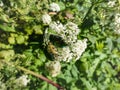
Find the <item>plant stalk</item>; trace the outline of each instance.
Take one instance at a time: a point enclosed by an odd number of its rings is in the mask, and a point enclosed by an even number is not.
[[[2,61],[0,63],[3,63],[11,66],[12,65],[18,69],[23,71],[34,76],[43,80],[49,83],[50,84],[51,84],[57,88],[59,90],[65,90],[65,88],[61,87],[59,84],[55,83],[51,80],[50,80],[42,75],[39,74],[25,68],[20,66],[13,65],[13,64],[1,59],[0,61]]]
[[[65,89],[56,83],[55,83],[51,80],[50,80],[47,78],[41,75],[27,69],[20,66],[17,66],[18,69],[28,73],[29,74],[30,74],[39,78],[49,83],[50,84],[51,84],[57,88],[59,89],[57,90],[65,90]]]

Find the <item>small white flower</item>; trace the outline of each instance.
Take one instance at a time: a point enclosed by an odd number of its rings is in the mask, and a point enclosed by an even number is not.
[[[63,47],[63,51],[62,55],[63,57],[63,61],[70,62],[72,60],[72,56],[73,54],[71,52],[69,47]]]
[[[115,15],[115,24],[120,24],[120,14],[119,13]]]
[[[47,14],[45,14],[42,16],[42,20],[44,24],[50,24],[52,20],[51,21],[51,17]]]
[[[2,1],[0,1],[0,7],[2,7],[4,5]]]
[[[72,54],[70,50],[69,46],[67,46],[63,47],[60,51],[59,49],[59,55],[55,57],[55,60],[61,61],[70,62],[72,59]]]
[[[120,34],[120,28],[116,28],[115,32],[116,34]],[[119,25],[119,27],[120,27],[120,26]]]
[[[0,80],[0,90],[7,90],[5,83]]]
[[[85,40],[77,40],[77,42],[72,44],[71,47],[73,55],[73,58],[74,56],[77,61],[81,56],[83,52],[84,52],[87,47],[87,39],[83,39]]]
[[[68,44],[70,44],[76,42],[77,38],[78,33],[79,35],[80,30],[76,24],[72,22],[69,22],[65,25],[64,25],[58,21],[56,22],[54,22],[50,23],[49,28],[50,26],[50,31],[49,32],[50,34],[54,34],[58,35],[63,38],[64,41]]]
[[[61,65],[59,61],[53,61],[46,63],[46,65],[45,65],[47,69],[52,76],[53,77],[57,76],[60,72],[61,70]]]
[[[115,1],[109,1],[108,4],[109,7],[114,7],[115,3]]]
[[[29,80],[27,75],[23,75],[17,79],[16,79],[15,83],[16,81],[17,85],[22,86],[27,86],[28,82],[30,82],[30,80]]]
[[[62,34],[65,28],[64,28],[63,24],[58,21],[59,22],[53,22],[49,25],[50,29],[54,31],[55,33],[59,35]]]
[[[53,11],[59,12],[60,10],[60,9],[59,5],[55,3],[51,3],[50,6],[50,10]]]
[[[72,22],[68,22],[65,26],[67,30],[65,31],[68,32],[70,33],[68,34],[73,34],[78,35],[80,31],[80,30],[76,24]]]
[[[77,40],[77,42],[73,43],[69,46],[66,46],[60,49],[59,49],[58,53],[59,51],[59,55],[55,57],[55,60],[58,61],[62,61],[69,62],[73,59],[78,60],[81,56],[83,52],[84,52],[87,47],[87,39],[83,39],[85,40]]]
[[[79,35],[80,30],[76,24],[72,22],[68,22],[65,26],[65,32],[64,30],[65,36],[64,38],[66,43],[70,44],[76,42],[77,38],[78,33]]]
[[[115,33],[120,34],[120,14],[119,13],[115,15],[115,19],[114,23],[115,27]]]

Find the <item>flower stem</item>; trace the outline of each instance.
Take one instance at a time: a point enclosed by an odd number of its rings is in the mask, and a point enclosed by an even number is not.
[[[51,84],[57,88],[59,89],[57,90],[65,90],[65,89],[56,83],[55,83],[51,80],[50,80],[47,78],[41,75],[27,69],[20,66],[17,66],[17,68],[25,72],[27,72],[27,73],[37,77],[49,83],[50,84]]]
[[[42,75],[39,74],[27,69],[23,67],[14,65],[14,64],[7,61],[1,59],[0,62],[1,63],[2,63],[12,66],[16,67],[16,68],[25,72],[32,75],[37,77],[49,83],[50,84],[51,84],[57,88],[59,90],[65,90],[65,88],[61,87],[59,84],[55,83],[51,80],[50,80]]]

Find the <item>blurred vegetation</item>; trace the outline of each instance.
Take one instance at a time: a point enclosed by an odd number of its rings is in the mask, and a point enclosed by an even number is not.
[[[37,73],[41,74],[50,79],[58,83],[67,90],[119,90],[120,88],[120,35],[115,32],[114,18],[117,13],[120,13],[120,0],[114,0],[115,4],[113,7],[108,4],[109,0],[1,0],[0,3],[0,84],[0,90],[9,90],[13,90],[12,80],[26,73],[22,71],[18,70],[11,65],[19,65],[24,67]],[[66,62],[61,62],[61,68],[62,66],[61,72],[58,76],[52,77],[48,72],[45,67],[45,63],[52,61],[46,50],[43,44],[44,32],[47,26],[43,23],[41,18],[44,13],[49,12],[49,4],[53,2],[57,3],[60,7],[61,11],[56,15],[51,16],[54,21],[58,20],[64,23],[71,21],[76,23],[79,27],[81,31],[78,37],[79,39],[88,38],[87,46],[86,50],[78,61],[65,63]],[[25,90],[57,90],[55,87],[29,74],[30,82],[24,89]],[[10,63],[10,65],[3,62],[4,61]],[[7,85],[5,89],[3,89],[4,85]],[[23,88],[18,90],[23,90]]]

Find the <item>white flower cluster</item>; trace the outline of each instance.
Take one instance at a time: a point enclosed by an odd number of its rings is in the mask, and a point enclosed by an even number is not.
[[[52,22],[49,26],[52,31],[56,34],[60,35],[64,33],[65,28],[62,23],[61,24],[58,20],[57,22]]]
[[[77,38],[78,33],[79,35],[80,30],[76,24],[72,22],[68,22],[65,26],[65,34],[63,38],[64,38],[66,43],[70,44],[76,42]]]
[[[59,55],[56,56],[56,54],[54,58],[56,61],[64,61],[69,62],[73,59],[78,60],[87,47],[87,42],[86,38],[85,40],[77,40],[77,35],[79,34],[80,30],[76,24],[72,22],[69,22],[64,25],[58,21],[56,22],[51,22],[49,25],[49,30],[48,28],[46,32],[53,35],[57,35],[61,37],[67,45],[67,46],[62,47],[64,48],[58,49],[58,50]],[[47,41],[50,42],[48,41],[50,40],[46,40],[50,38],[45,39],[47,38],[44,39],[44,40],[47,44]]]
[[[72,58],[73,54],[71,52],[70,47],[68,46],[63,47],[60,51],[59,49],[59,55],[55,57],[56,62],[57,61],[61,61],[70,62],[71,61],[73,57]]]
[[[78,60],[81,56],[83,52],[84,52],[87,47],[87,39],[83,39],[85,40],[77,40],[77,42],[71,45],[71,50],[72,48],[73,57],[76,59],[74,60]]]
[[[50,16],[48,15],[50,14],[45,14],[43,15],[42,16],[42,20],[44,24],[50,24],[52,20]]]
[[[43,23],[49,25],[50,24],[52,20],[50,15],[46,13],[47,14],[43,14],[42,17],[42,19]],[[60,11],[60,9],[59,5],[55,3],[51,3],[50,6],[50,8],[49,8],[51,11],[58,12]]]
[[[0,90],[7,90],[6,87],[5,83],[4,82],[0,80]]]
[[[46,62],[46,66],[45,64],[47,70],[48,70],[52,77],[56,77],[60,72],[61,70],[61,66],[60,61],[69,62],[73,60],[74,58],[74,60],[78,60],[81,56],[83,52],[84,52],[87,47],[87,42],[86,44],[87,40],[85,39],[83,40],[79,40],[75,43],[74,43],[69,46],[65,46],[58,51],[59,53],[60,54],[53,59],[55,60],[47,63]]]
[[[61,69],[61,65],[59,61],[52,61],[47,63],[46,62],[46,66],[45,64],[47,70],[49,71],[53,78],[54,77],[56,76],[60,73]]]
[[[2,1],[0,1],[0,7],[4,6],[4,5]]]
[[[57,22],[53,22],[49,25],[50,29],[49,33],[50,32],[55,32],[52,34],[56,34],[61,36],[67,44],[72,44],[70,43],[76,42],[77,38],[78,33],[79,35],[80,30],[76,24],[72,22],[68,22],[68,23],[64,25],[58,21]]]
[[[60,61],[70,62],[72,59],[78,60],[81,56],[83,52],[84,52],[87,47],[87,39],[83,39],[85,40],[77,40],[74,44],[73,42],[70,46],[66,46],[64,47],[60,50],[59,51],[59,55],[55,57],[55,60]]]
[[[30,80],[29,80],[27,75],[23,75],[17,79],[15,80],[17,81],[15,81],[17,85],[22,86],[27,86],[28,82],[30,82]]]
[[[114,21],[115,27],[115,32],[118,34],[120,34],[120,14],[116,14],[115,17],[115,23]]]
[[[60,72],[61,68],[60,61],[69,62],[73,60],[78,60],[87,47],[87,41],[86,39],[82,40],[78,40],[78,38],[77,37],[80,32],[80,30],[77,24],[76,24],[72,22],[68,22],[65,24],[63,24],[59,21],[52,21],[52,20],[49,14],[44,14],[42,17],[42,19],[43,23],[48,25],[48,26],[45,31],[44,34],[45,32],[44,38],[44,42],[45,46],[49,47],[48,46],[50,45],[49,42],[51,43],[50,40],[50,36],[51,34],[57,36],[61,37],[64,42],[65,42],[66,46],[61,47],[57,47],[57,50],[55,46],[53,49],[52,45],[50,49],[47,50],[53,50],[49,52],[53,53],[52,54],[54,58],[54,61],[49,61],[51,62],[46,63],[46,65],[45,65],[47,70],[49,71],[52,76],[53,77],[57,76]],[[60,8],[58,4],[54,3],[50,4],[50,6],[49,10],[50,10],[57,13],[58,12],[60,11]],[[55,51],[54,52],[54,53],[51,52]]]
[[[50,10],[55,12],[59,12],[60,10],[60,9],[59,5],[55,3],[51,3],[50,6]]]
[[[115,0],[113,1],[109,1],[108,3],[108,7],[114,7],[115,3]]]

